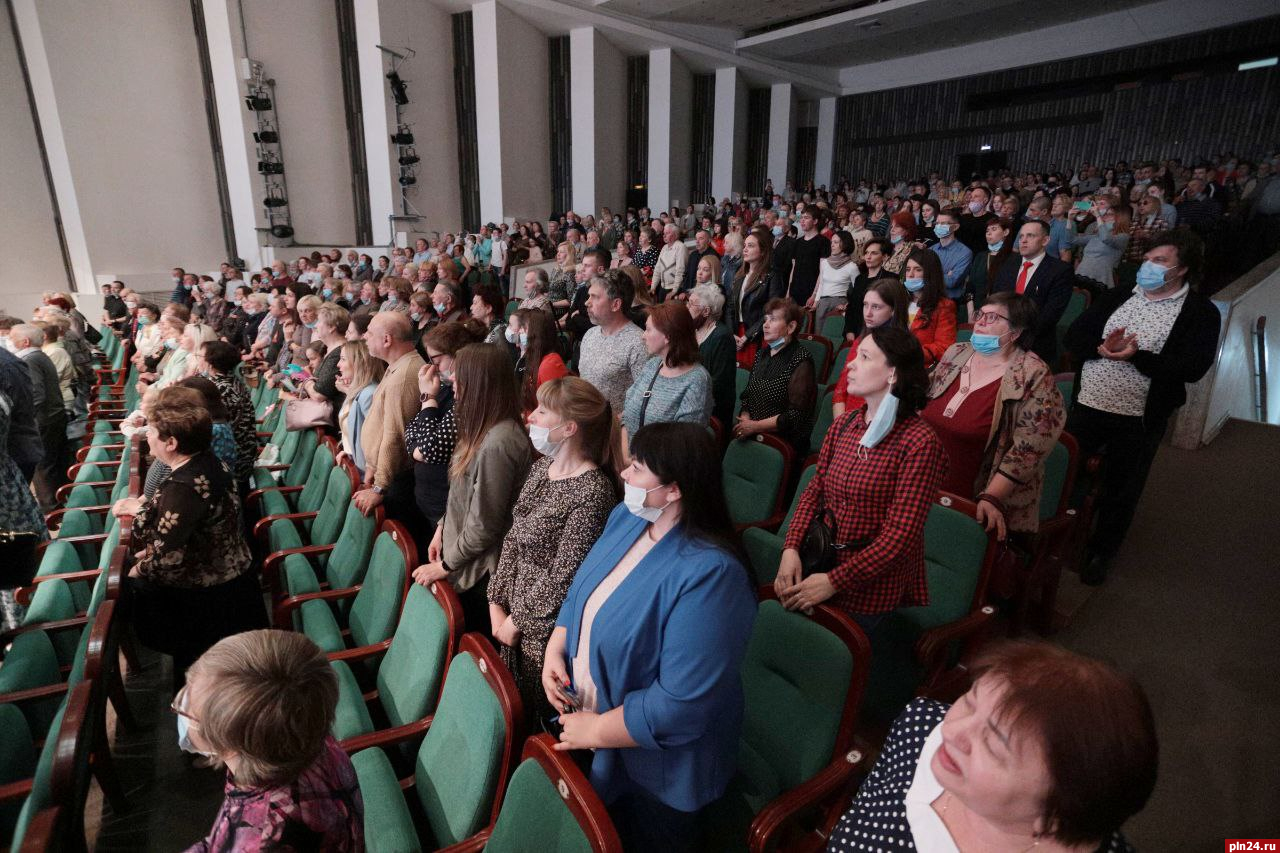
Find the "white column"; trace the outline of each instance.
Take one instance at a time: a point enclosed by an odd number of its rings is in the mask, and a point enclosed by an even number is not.
[[[793,144],[798,115],[796,94],[791,83],[772,84],[769,120],[767,178],[772,181],[774,187],[780,189],[792,178],[794,166],[794,148]],[[759,190],[751,188],[753,192]]]
[[[647,164],[647,204],[651,210],[660,211],[677,204],[684,205],[690,201],[690,151],[692,96],[692,76],[687,66],[669,47],[649,51],[648,141]]]
[[[73,180],[67,147],[54,90],[53,81],[37,10],[36,0],[12,0],[12,7],[20,40],[25,56],[36,108],[36,120],[43,138],[55,196],[66,242],[77,292],[92,293],[97,292],[84,226]]]
[[[257,204],[254,197],[254,175],[248,159],[246,114],[241,97],[240,80],[235,54],[228,0],[202,0],[215,101],[237,254],[246,264],[249,271],[264,266],[257,229]]]
[[[745,166],[746,119],[747,109],[747,90],[745,82],[736,67],[717,68],[715,79],[714,120],[711,194],[718,200],[731,196],[733,191],[742,189]]]
[[[501,130],[498,112],[493,106],[499,104],[499,74],[498,9],[496,0],[486,0],[472,6],[474,58],[474,80],[476,91],[476,122],[480,193],[480,217],[482,221],[500,222],[504,212],[501,146]]]
[[[814,183],[816,187],[826,186],[829,190],[833,183],[834,136],[836,117],[836,97],[826,97],[819,100]]]
[[[597,211],[596,197],[596,72],[598,32],[592,27],[581,27],[570,30],[570,84],[572,207],[580,217]]]
[[[374,245],[389,243],[393,237],[390,218],[394,211],[394,191],[391,182],[391,158],[389,137],[386,130],[394,115],[394,108],[390,102],[382,52],[376,46],[381,43],[381,29],[378,0],[354,0],[354,8],[366,167],[372,235]]]

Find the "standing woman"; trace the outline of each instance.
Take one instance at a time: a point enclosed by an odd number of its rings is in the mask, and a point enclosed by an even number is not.
[[[1037,311],[1034,301],[1025,296],[1008,291],[993,294],[976,318],[971,341],[951,346],[933,371],[928,403],[921,414],[941,441],[948,458],[947,474],[941,488],[978,502],[978,518],[1003,541],[1008,532],[1031,534],[1038,530],[1040,497],[1044,475],[1044,464],[1065,424],[1065,409],[1051,370],[1032,350]]]
[[[174,386],[161,390],[149,414],[147,437],[151,456],[172,470],[149,501],[130,497],[116,502],[112,512],[117,518],[133,514],[133,540],[137,558],[128,576],[134,595],[134,624],[143,645],[173,656],[174,689],[182,685],[187,668],[207,649],[223,637],[267,626],[266,612],[241,522],[240,505],[232,474],[211,452],[212,422],[200,391]]]
[[[559,244],[555,255],[556,266],[549,279],[548,293],[553,309],[560,316],[571,307],[571,297],[576,287],[576,274],[577,260],[576,251],[572,243],[566,241]]]
[[[508,355],[495,345],[473,344],[461,349],[454,360],[454,409],[458,438],[450,469],[450,489],[445,511],[428,548],[428,561],[413,571],[414,581],[425,586],[446,578],[459,594],[467,626],[489,626],[487,582],[500,557],[502,542],[512,522],[512,508],[530,468],[532,452],[529,437],[521,419],[518,389]]]
[[[732,422],[732,414],[736,399],[736,361],[733,335],[721,321],[726,298],[718,285],[699,285],[690,292],[686,305],[693,319],[701,363],[711,377],[712,395],[712,416],[718,420],[722,429],[728,429]]]
[[[338,422],[342,451],[351,458],[362,478],[365,467],[365,458],[361,442],[361,433],[364,422],[370,410],[376,388],[386,370],[386,363],[369,355],[366,343],[362,340],[344,342],[341,349],[336,386],[344,395],[343,403],[339,410]]]
[[[848,350],[842,371],[833,387],[833,415],[837,417],[864,404],[864,399],[848,395],[846,373],[849,365],[857,356],[859,343],[872,329],[882,326],[891,325],[905,330],[909,329],[908,307],[911,303],[909,291],[894,277],[884,277],[870,285],[863,298],[863,331]]]
[[[947,462],[940,442],[918,411],[924,406],[929,382],[919,342],[908,332],[892,325],[873,328],[859,345],[858,355],[847,371],[848,393],[864,398],[865,405],[836,419],[820,449],[816,473],[800,497],[785,543],[775,584],[776,592],[787,610],[806,610],[833,598],[833,605],[850,614],[870,638],[883,617],[899,607],[925,605],[929,600],[924,557],[924,528],[931,504],[936,500]],[[824,510],[834,516],[834,541],[850,546],[839,552],[835,564],[802,578],[800,547],[814,517]]]
[[[236,447],[235,464],[231,467],[242,496],[247,493],[254,463],[258,453],[256,413],[250,397],[250,393],[242,378],[234,371],[239,362],[239,352],[231,345],[224,341],[213,341],[203,345],[201,352],[201,365],[205,373],[217,388],[223,404],[227,412]]]
[[[1115,269],[1123,256],[1130,238],[1131,220],[1130,209],[1112,204],[1100,217],[1095,233],[1084,233],[1075,237],[1073,245],[1084,248],[1075,275],[1100,283],[1103,289],[1110,289],[1115,286]]]
[[[711,377],[701,364],[693,319],[685,305],[672,301],[653,306],[649,312],[643,338],[650,357],[626,392],[622,421],[628,440],[648,423],[683,421],[706,425],[711,415],[712,401]]]
[[[742,257],[744,242],[743,234],[739,231],[732,231],[724,237],[724,251],[721,258],[721,274],[720,279],[717,283],[726,296],[732,291],[737,272],[742,263]]]
[[[644,274],[646,278],[651,278],[653,270],[660,253],[660,247],[656,245],[658,236],[652,227],[646,225],[639,230],[639,247],[633,258],[634,263]]]
[[[739,267],[734,280],[729,302],[729,328],[734,331],[738,365],[746,369],[752,368],[763,337],[765,318],[765,306],[773,299],[783,296],[786,291],[786,280],[772,270],[773,241],[766,231],[754,230],[744,239],[743,262]]]
[[[724,500],[719,450],[705,428],[684,422],[648,425],[633,438],[633,461],[623,473],[625,502],[612,512],[603,533],[580,566],[560,612],[546,650],[542,684],[547,700],[561,715],[560,749],[592,750],[589,779],[606,806],[627,850],[687,851],[697,849],[700,813],[724,792],[736,769],[744,707],[740,670],[757,607]]]
[[[888,236],[891,223],[890,216],[886,209],[884,197],[878,193],[871,197],[870,203],[872,208],[871,214],[866,221],[866,226],[872,233],[876,237],[884,238]]]
[[[489,283],[483,283],[476,287],[470,308],[471,316],[483,325],[486,331],[483,343],[501,345],[511,351],[505,338],[506,324],[504,316],[506,301],[496,285]]]
[[[432,534],[444,514],[449,488],[449,465],[457,443],[457,429],[454,414],[454,383],[456,355],[462,348],[477,341],[473,324],[454,322],[441,324],[431,329],[422,339],[427,362],[418,371],[421,409],[405,427],[406,450],[413,462],[415,504],[428,523],[427,534]]]
[[[513,523],[504,540],[498,565],[488,583],[490,625],[504,660],[516,678],[530,731],[537,731],[554,713],[541,686],[545,650],[557,615],[580,564],[598,538],[620,495],[620,438],[616,419],[605,397],[586,380],[568,376],[548,382],[538,389],[538,405],[529,418],[529,432],[534,448],[544,456],[533,464],[513,510]]]
[[[540,310],[520,309],[513,314],[507,330],[507,340],[515,339],[514,343],[519,354],[515,370],[520,392],[520,404],[523,413],[531,411],[537,406],[536,393],[539,386],[548,381],[567,375],[568,371],[561,356],[556,350],[557,336],[554,323],[549,314]]]
[[[47,536],[44,520],[26,477],[11,453],[9,439],[22,428],[22,422],[15,423],[15,415],[26,414],[27,433],[34,433],[31,417],[31,404],[29,400],[15,399],[0,387],[0,530],[19,534],[9,542],[0,544],[0,593],[3,597],[4,610],[0,612],[0,628],[5,629],[17,626],[8,624],[9,608],[14,602],[14,589],[29,583],[36,570],[35,546]],[[27,385],[27,367],[20,364],[22,385]]]
[[[910,253],[905,264],[903,283],[913,300],[908,307],[911,331],[921,343],[927,368],[931,368],[948,348],[956,341],[956,304],[945,296],[945,280],[940,259],[936,253],[927,249],[916,249]]]
[[[884,269],[884,262],[892,252],[892,245],[888,240],[881,238],[872,238],[862,250],[862,259],[860,265],[861,276],[854,282],[861,287],[864,295],[875,284],[884,278],[896,282],[900,279],[896,274]],[[846,341],[854,343],[864,332],[863,302],[857,298],[856,288],[846,291],[846,301],[844,335]]]
[[[843,230],[837,230],[830,239],[831,245],[830,255],[821,259],[819,263],[819,280],[813,299],[816,309],[815,322],[819,328],[828,315],[842,312],[841,308],[847,305],[847,300],[852,299],[860,301],[865,291],[865,283],[859,284],[859,270],[853,260],[854,242],[852,235]]]

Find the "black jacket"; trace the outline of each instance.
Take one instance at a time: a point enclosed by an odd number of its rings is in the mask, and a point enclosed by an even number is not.
[[[1192,289],[1188,294],[1160,353],[1139,350],[1130,360],[1134,367],[1151,380],[1143,418],[1148,431],[1162,430],[1168,417],[1186,401],[1186,383],[1196,382],[1206,374],[1215,360],[1222,315],[1209,299]],[[1129,289],[1117,288],[1101,294],[1081,316],[1076,319],[1067,331],[1064,342],[1074,361],[1081,366],[1089,360],[1099,358],[1097,349],[1104,339],[1103,331],[1110,316],[1134,294]]]
[[[747,343],[761,340],[766,306],[772,298],[785,296],[787,288],[787,280],[775,264],[766,281],[758,284],[739,301],[741,290],[745,280],[745,270],[741,269],[731,292],[727,313],[731,332],[736,335],[740,324],[745,327]],[[791,271],[788,266],[787,275]]]
[[[1033,299],[1038,309],[1036,333],[1032,350],[1050,365],[1055,364],[1057,352],[1057,325],[1070,301],[1074,286],[1074,272],[1071,264],[1046,254],[1027,283],[1025,294]],[[1018,277],[1023,263],[1021,256],[1011,256],[1001,267],[989,288],[989,292],[1015,291]]]
[[[29,481],[44,454],[44,448],[39,429],[38,416],[35,410],[35,398],[31,372],[24,361],[7,350],[0,348],[0,390],[10,401],[10,424],[7,437],[7,451],[21,471],[25,479]]]

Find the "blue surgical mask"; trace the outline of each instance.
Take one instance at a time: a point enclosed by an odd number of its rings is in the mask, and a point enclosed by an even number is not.
[[[939,223],[934,225],[933,229],[936,236],[941,239],[950,236],[951,232],[951,225],[946,223]]]
[[[786,343],[785,337],[780,337],[768,343],[768,344],[772,353],[778,352]]]
[[[169,350],[176,350],[178,346],[178,342],[172,339],[164,341],[164,347]]]
[[[891,243],[895,245],[902,243],[903,237],[899,235],[900,236],[891,236]]]
[[[323,298],[327,300],[331,297],[333,292],[331,288],[324,288],[321,292]]]
[[[304,327],[311,330],[315,329],[318,321],[314,321],[310,323],[303,323]]]
[[[1169,269],[1145,259],[1137,272],[1136,281],[1138,286],[1144,290],[1157,290],[1166,284],[1165,276]]]
[[[990,253],[994,254],[1000,251],[1004,244],[1004,241],[1000,241],[993,243],[988,243],[987,247]]]
[[[903,278],[903,284],[907,290],[914,293],[923,289],[925,282],[924,278]]]
[[[890,391],[885,396],[872,419],[860,441],[860,445],[867,448],[873,448],[890,432],[894,425],[899,403],[899,398]]]
[[[437,314],[444,315],[447,306],[443,303],[433,303],[433,307]]]
[[[396,294],[391,293],[386,297],[386,302],[390,304],[395,304],[398,302],[398,298]]]
[[[194,754],[209,757],[214,757],[216,753],[202,751],[195,747],[190,738],[189,721],[184,715],[178,714],[177,718],[178,746],[184,751]]]
[[[412,311],[410,315],[411,320],[416,323],[421,321],[422,317],[421,313],[417,311]]]
[[[775,225],[771,230],[773,237],[778,238],[783,235],[783,229],[781,225]]]
[[[528,343],[528,335],[525,331],[521,331],[518,336],[520,347],[526,347]]]
[[[992,355],[999,351],[1001,346],[1000,335],[994,335],[975,332],[971,334],[970,342],[974,350],[978,353],[985,355]]]

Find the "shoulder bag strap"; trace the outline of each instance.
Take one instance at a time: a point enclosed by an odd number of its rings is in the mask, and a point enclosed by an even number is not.
[[[662,367],[661,362],[658,368],[653,375],[642,397],[641,409],[639,415],[639,429],[645,425],[646,414],[652,395],[652,391]]]

